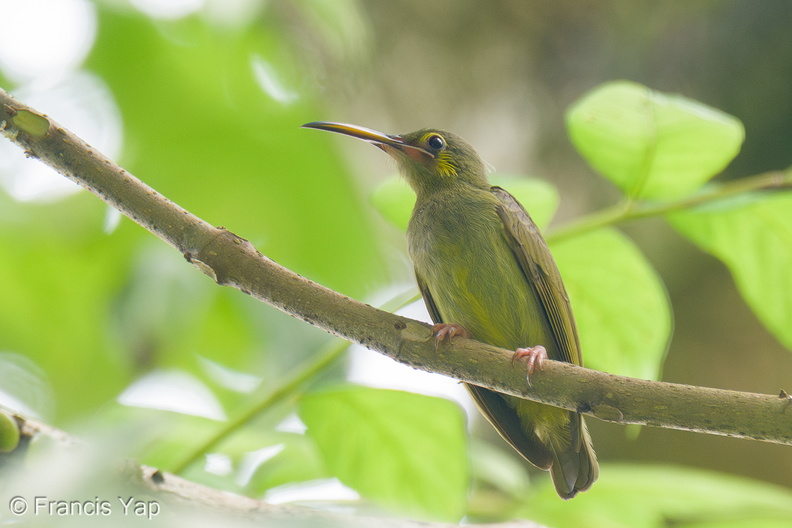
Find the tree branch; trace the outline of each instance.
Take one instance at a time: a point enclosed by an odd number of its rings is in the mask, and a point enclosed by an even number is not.
[[[61,466],[65,470],[75,472],[71,491],[79,501],[108,500],[115,492],[125,499],[145,500],[150,506],[154,506],[152,519],[163,522],[152,526],[179,526],[185,524],[203,526],[230,526],[234,527],[273,526],[292,528],[340,528],[451,528],[457,524],[423,522],[394,518],[347,514],[288,504],[275,504],[203,486],[147,466],[139,466],[131,462],[122,463],[113,459],[80,458],[81,440],[41,422],[16,414],[9,410],[9,414],[17,421],[21,432],[20,447],[9,453],[0,453],[0,467],[4,472],[4,478],[0,483],[0,492],[6,483],[13,483],[18,487],[11,490],[17,500],[24,499],[32,505],[27,511],[11,510],[14,515],[31,517],[35,515],[44,517],[47,512],[33,513],[34,497],[53,498],[63,492],[48,489],[46,479],[52,471],[51,459],[40,455],[49,448],[63,453],[59,460],[70,457],[80,463]],[[543,528],[527,519],[502,523],[476,525],[477,528]],[[86,481],[85,464],[114,468],[121,471],[99,471],[97,482]],[[39,447],[38,460],[23,464],[28,447],[35,441],[47,447]],[[7,479],[9,469],[31,477],[28,482],[35,482],[35,487],[28,489],[24,479]],[[123,516],[118,503],[113,503],[116,521]],[[101,490],[101,496],[95,495],[97,489]],[[185,518],[193,522],[184,523]]]
[[[547,361],[542,371],[533,375],[531,387],[526,382],[524,368],[511,363],[512,352],[458,337],[436,351],[428,324],[381,311],[328,289],[290,271],[257,252],[250,243],[226,229],[213,227],[156,192],[50,119],[0,90],[0,129],[30,156],[39,159],[90,191],[180,251],[189,261],[220,284],[234,287],[326,331],[382,353],[402,363],[509,394],[584,413],[610,422],[640,424],[760,440],[792,445],[792,399],[782,391],[781,397],[634,379],[595,371],[562,362]]]

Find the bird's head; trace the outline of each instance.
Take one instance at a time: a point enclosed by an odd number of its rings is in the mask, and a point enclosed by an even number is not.
[[[489,188],[486,176],[485,165],[472,146],[459,136],[442,130],[424,129],[400,135],[390,135],[366,128],[348,124],[327,122],[312,122],[302,126],[339,133],[367,141],[378,147],[395,159],[410,184],[418,195],[429,193],[439,190],[467,185],[480,188]]]

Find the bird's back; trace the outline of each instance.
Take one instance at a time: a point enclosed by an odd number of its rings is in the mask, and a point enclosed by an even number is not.
[[[457,193],[445,195],[439,193],[424,204],[422,210],[415,210],[408,232],[408,244],[417,275],[429,285],[435,303],[444,321],[458,324],[470,331],[477,340],[511,350],[530,344],[544,344],[551,359],[556,357],[549,323],[536,308],[540,302],[533,291],[526,287],[525,278],[505,238],[503,225],[496,212],[497,200],[490,192],[476,190],[465,195]]]

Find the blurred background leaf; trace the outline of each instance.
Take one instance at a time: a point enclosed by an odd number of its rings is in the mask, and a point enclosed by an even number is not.
[[[787,489],[741,478],[687,468],[664,465],[630,465],[616,464],[602,466],[603,473],[596,488],[578,497],[574,509],[564,508],[565,504],[555,500],[547,486],[535,492],[526,502],[524,513],[539,522],[584,528],[615,527],[622,528],[676,526],[680,527],[779,528],[787,524],[792,513],[792,493]],[[629,501],[624,501],[625,496],[635,497]]]
[[[617,374],[646,379],[658,379],[671,335],[672,328],[671,311],[664,287],[653,268],[630,240],[615,229],[603,228],[583,235],[566,239],[552,244],[551,249],[564,279],[579,329],[581,347],[584,352],[584,363],[587,367]]]
[[[307,434],[316,444],[328,469],[343,482],[374,501],[388,507],[414,515],[457,522],[466,511],[469,482],[469,469],[464,415],[459,408],[447,400],[407,392],[348,385],[305,395],[300,402],[299,415],[307,427]]]
[[[350,294],[360,295],[377,276],[376,240],[348,178],[348,171],[341,165],[325,139],[298,128],[319,111],[315,99],[299,91],[292,64],[297,57],[272,15],[233,29],[215,27],[202,17],[190,17],[166,24],[108,9],[100,11],[98,40],[86,65],[108,84],[121,108],[127,145],[121,162],[134,173],[147,175],[147,182],[169,197],[178,189],[182,206],[211,221],[222,222],[227,228],[244,233],[264,252],[287,267],[316,277],[320,282]]]
[[[663,94],[636,83],[620,81],[602,85],[584,96],[572,106],[567,114],[567,123],[571,140],[590,164],[631,198],[666,199],[684,196],[695,191],[708,180],[724,169],[737,154],[744,138],[744,130],[740,121],[718,110],[683,97]]]
[[[792,274],[792,196],[789,192],[773,196],[762,193],[751,196],[743,196],[696,209],[670,215],[671,223],[682,233],[704,250],[719,258],[730,270],[743,296],[763,323],[788,349],[792,350]]]

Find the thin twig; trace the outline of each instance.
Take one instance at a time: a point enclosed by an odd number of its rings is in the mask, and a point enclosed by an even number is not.
[[[551,243],[600,228],[642,218],[661,216],[728,198],[740,194],[763,191],[792,190],[792,170],[786,171],[772,171],[723,183],[709,185],[697,193],[680,199],[660,202],[632,201],[621,203],[575,220],[548,233],[545,238]]]

